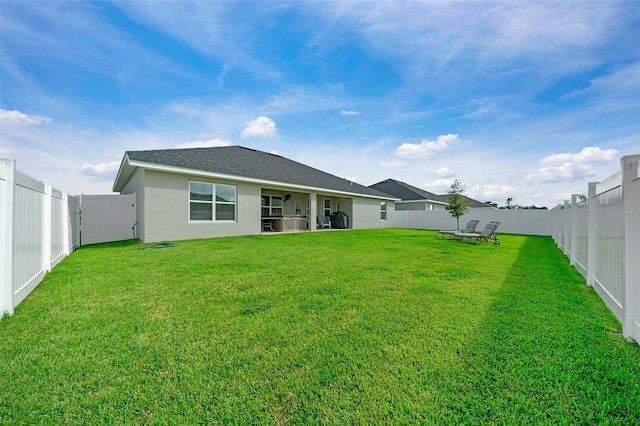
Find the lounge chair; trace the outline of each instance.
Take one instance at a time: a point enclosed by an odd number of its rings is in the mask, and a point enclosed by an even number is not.
[[[445,235],[448,235],[449,239],[453,236],[456,232],[471,233],[475,232],[475,230],[479,222],[478,220],[472,220],[467,223],[466,227],[462,230],[441,230],[436,233],[436,237],[437,239],[440,233],[443,240]]]
[[[331,223],[328,216],[317,216],[317,223],[319,228],[321,229],[326,228],[331,229]]]
[[[493,221],[486,225],[482,232],[478,234],[476,233],[469,233],[457,232],[452,235],[454,239],[462,240],[467,239],[471,240],[475,240],[480,243],[484,242],[488,242],[489,240],[493,240],[495,246],[499,246],[500,242],[495,234],[495,232],[500,223]]]

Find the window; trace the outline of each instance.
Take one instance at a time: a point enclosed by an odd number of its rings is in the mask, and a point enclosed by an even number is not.
[[[294,214],[297,216],[301,216],[302,214],[302,203],[300,200],[296,200],[295,203]]]
[[[261,216],[264,217],[274,216],[281,217],[283,214],[283,196],[262,195],[261,206]]]
[[[329,199],[324,199],[324,208],[323,212],[324,216],[330,216],[331,214],[331,200]]]
[[[190,181],[189,184],[190,200],[189,209],[189,219],[192,221],[235,221],[236,217],[236,187],[232,185],[216,184],[211,183]]]
[[[381,220],[386,221],[387,217],[387,203],[383,201],[384,202],[381,202],[380,208]]]

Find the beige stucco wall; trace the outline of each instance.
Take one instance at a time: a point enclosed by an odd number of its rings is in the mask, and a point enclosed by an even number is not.
[[[395,227],[395,207],[393,201],[387,201],[387,220],[381,220],[380,207],[381,200],[376,199],[354,198],[352,205],[353,211],[352,216],[353,218],[351,228],[356,229],[382,228]]]
[[[337,211],[337,203],[340,203],[340,210],[348,215],[348,227],[354,229],[394,227],[394,202],[387,201],[387,221],[380,220],[380,199],[349,198],[332,195],[298,192],[265,188],[258,185],[149,170],[139,169],[134,172],[120,193],[137,193],[137,236],[145,243],[151,242],[259,234],[262,232],[261,219],[261,194],[282,195],[291,194],[291,199],[284,204],[284,215],[294,215],[295,200],[301,201],[304,215],[306,211],[307,198],[310,198],[310,230],[315,231],[315,217],[323,212],[324,198],[331,199],[331,212]],[[189,222],[189,180],[235,185],[237,190],[236,222]]]
[[[145,169],[138,168],[130,178],[120,193],[123,194],[129,194],[136,193],[136,237],[144,241],[144,193],[145,195],[144,186],[144,179]]]
[[[415,211],[422,211],[447,210],[445,205],[426,202],[404,202],[400,201],[395,204],[395,210],[402,211],[406,210]]]
[[[259,186],[249,184],[169,173],[146,170],[145,176],[144,241],[149,242],[168,240],[190,239],[257,234],[261,232],[260,210],[261,190]],[[237,198],[235,222],[189,222],[189,180],[236,185]]]

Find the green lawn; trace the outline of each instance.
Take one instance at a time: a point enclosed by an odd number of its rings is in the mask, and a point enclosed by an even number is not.
[[[360,231],[307,233],[181,241],[175,247],[158,249],[126,242],[83,247],[64,260],[16,310],[14,315],[0,321],[0,424],[402,424],[640,424],[640,347],[621,338],[621,325],[548,237],[500,236],[500,247],[436,240],[433,231],[388,229]]]

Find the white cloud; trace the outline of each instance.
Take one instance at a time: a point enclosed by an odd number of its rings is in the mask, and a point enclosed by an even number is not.
[[[406,165],[406,163],[402,161],[388,161],[384,160],[379,163],[380,168],[381,167],[386,168],[398,168],[402,167]]]
[[[585,147],[578,153],[564,153],[549,155],[540,160],[540,165],[557,165],[570,163],[571,164],[584,164],[598,162],[608,162],[613,160],[618,151],[614,149],[603,150],[598,147]]]
[[[451,177],[455,176],[455,173],[448,167],[442,167],[435,171],[436,175],[444,177]]]
[[[420,187],[430,192],[438,194],[443,194],[451,189],[451,185],[454,181],[454,178],[441,178],[431,181],[427,182]]]
[[[322,86],[309,86],[287,85],[278,93],[270,97],[267,103],[258,108],[263,111],[268,111],[274,114],[298,114],[306,112],[330,110],[334,110],[348,102],[353,102],[345,98],[343,85],[337,84],[327,84]],[[249,105],[248,108],[254,109],[254,105]]]
[[[419,144],[404,143],[396,149],[396,154],[401,157],[422,158],[431,156],[438,152],[448,149],[451,143],[459,142],[460,141],[457,134],[440,135],[435,141],[424,140]]]
[[[512,195],[516,193],[516,188],[512,186],[508,185],[484,184],[475,184],[469,188],[468,195],[472,198],[482,201],[489,199],[499,199],[505,198]]]
[[[228,72],[236,68],[248,70],[261,79],[278,80],[282,78],[281,73],[270,65],[249,54],[248,41],[253,38],[256,28],[261,28],[272,13],[276,13],[281,6],[271,2],[262,2],[254,4],[252,8],[242,8],[242,25],[237,25],[233,18],[234,10],[237,6],[232,2],[204,2],[207,4],[191,2],[167,2],[160,7],[144,2],[118,2],[117,7],[123,9],[127,16],[145,26],[155,28],[163,33],[181,41],[192,48],[210,57],[221,58],[225,63],[216,79],[218,84],[224,83],[224,79]]]
[[[598,147],[586,147],[576,154],[571,152],[549,155],[543,158],[539,162],[540,168],[535,172],[527,175],[527,180],[538,182],[553,182],[565,180],[583,180],[596,178],[597,174],[593,169],[593,164],[598,163],[606,163],[614,160],[618,151],[614,149],[608,149],[604,150]]]
[[[177,148],[192,148],[215,147],[219,147],[230,146],[231,142],[216,138],[216,139],[200,141],[194,141],[177,145]]]
[[[112,161],[107,163],[104,162],[95,164],[88,163],[84,163],[81,167],[81,172],[83,175],[99,177],[110,178],[114,177],[120,165],[120,161]]]
[[[0,123],[7,125],[32,125],[49,124],[53,122],[51,118],[35,115],[28,115],[16,110],[8,110],[0,109]]]
[[[378,56],[400,58],[399,70],[409,79],[420,79],[439,74],[448,64],[472,51],[473,65],[464,68],[465,72],[447,73],[446,84],[450,84],[452,79],[467,79],[470,73],[478,72],[485,74],[487,69],[500,71],[520,65],[522,57],[535,62],[544,60],[548,72],[570,73],[577,66],[595,62],[590,48],[599,44],[601,38],[616,32],[616,27],[611,25],[621,7],[614,2],[590,2],[577,9],[572,2],[493,2],[488,4],[475,2],[448,4],[437,2],[409,2],[400,7],[394,2],[337,2],[326,8],[333,22],[353,28],[363,36]],[[572,58],[566,58],[567,46],[579,47],[571,50]],[[331,33],[325,38],[336,37]]]
[[[527,179],[538,182],[553,182],[565,180],[594,179],[597,175],[589,165],[574,164],[570,163],[566,163],[558,166],[546,167],[538,169],[537,172],[527,175]]]
[[[265,116],[261,116],[253,120],[245,123],[245,127],[241,134],[241,138],[251,137],[272,138],[277,136],[277,130],[275,122],[270,118]]]
[[[562,99],[571,98],[580,95],[587,95],[596,93],[615,94],[631,94],[637,91],[640,87],[640,63],[635,63],[618,69],[604,76],[591,80],[591,85],[587,88],[573,92],[563,96]],[[633,105],[637,107],[637,102]]]
[[[340,114],[343,115],[359,115],[360,113],[356,111],[350,110],[341,110]]]

